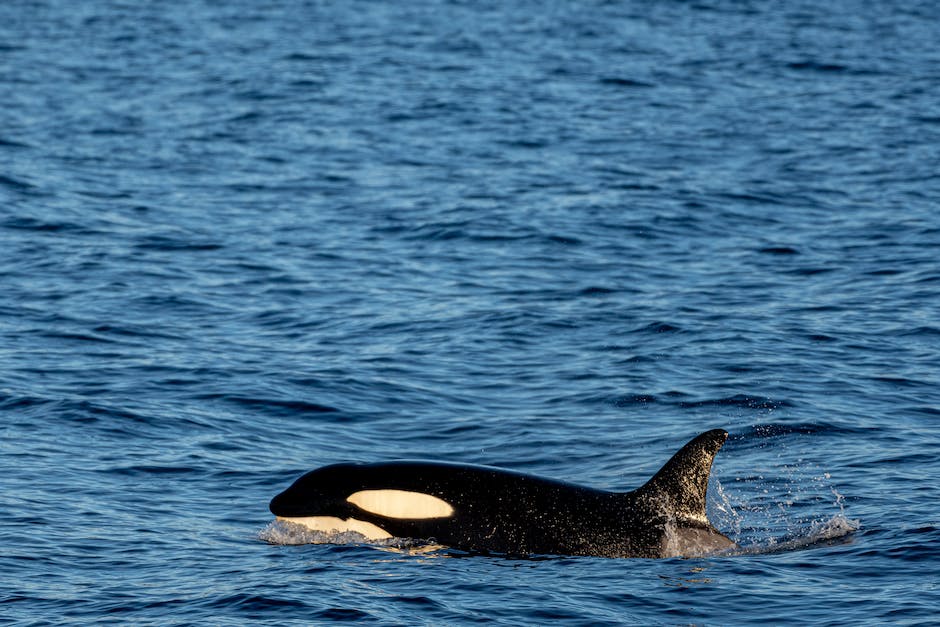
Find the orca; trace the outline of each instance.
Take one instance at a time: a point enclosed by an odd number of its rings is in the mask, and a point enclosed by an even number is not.
[[[493,467],[429,461],[398,461],[379,463],[338,463],[307,472],[270,502],[270,510],[278,519],[328,533],[353,531],[372,541],[394,538],[415,539],[471,553],[519,555],[547,554],[616,557],[696,557],[733,547],[734,543],[711,525],[706,514],[706,491],[713,459],[727,438],[727,432],[718,428],[698,435],[678,451],[645,485],[631,492],[613,492]]]

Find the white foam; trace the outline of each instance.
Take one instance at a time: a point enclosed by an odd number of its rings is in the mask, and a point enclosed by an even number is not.
[[[846,518],[843,514],[839,514],[828,520],[814,522],[810,527],[799,533],[781,538],[770,538],[766,541],[741,547],[732,554],[743,555],[769,554],[801,550],[849,541],[853,533],[860,528],[860,521]]]
[[[277,517],[282,521],[303,526],[312,531],[318,531],[328,534],[355,533],[364,537],[368,540],[381,540],[391,538],[391,534],[374,524],[353,518],[344,519],[330,516],[311,516],[309,517]]]
[[[369,542],[368,538],[362,534],[354,531],[332,531],[314,530],[304,525],[286,520],[275,520],[270,523],[258,533],[260,539],[270,544],[283,545],[320,544],[360,544]]]
[[[715,526],[741,546],[731,554],[754,554],[782,552],[851,541],[852,534],[860,528],[860,521],[846,517],[844,497],[833,487],[830,473],[809,467],[800,460],[797,465],[783,468],[785,472],[775,470],[773,479],[765,479],[762,473],[755,473],[751,477],[736,479],[736,489],[739,485],[750,489],[726,491],[713,474],[709,490],[709,517]],[[809,516],[805,515],[807,510],[815,512]],[[800,512],[801,516],[795,517],[793,512]]]
[[[312,529],[306,525],[284,519],[277,519],[258,532],[258,538],[270,544],[279,545],[327,544],[336,545],[365,545],[385,551],[417,555],[436,552],[443,546],[411,539],[388,537],[384,539],[370,539],[361,533],[351,530],[339,531],[335,530],[327,531]]]

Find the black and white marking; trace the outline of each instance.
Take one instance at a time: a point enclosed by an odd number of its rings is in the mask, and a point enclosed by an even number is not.
[[[271,501],[270,508],[278,519],[301,524],[313,530],[328,532],[354,531],[373,541],[395,537],[428,540],[461,550],[513,554],[556,554],[634,557],[696,556],[728,548],[734,544],[711,525],[705,511],[707,484],[712,461],[728,435],[724,430],[712,430],[698,436],[677,452],[653,478],[634,492],[616,493],[492,467],[430,462],[344,463],[324,467],[305,474]]]

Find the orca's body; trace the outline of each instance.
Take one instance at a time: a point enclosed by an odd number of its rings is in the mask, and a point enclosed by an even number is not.
[[[732,542],[708,523],[705,510],[707,484],[712,461],[728,435],[723,429],[703,433],[684,446],[648,483],[633,492],[616,493],[491,467],[432,462],[345,463],[328,466],[307,473],[271,501],[270,509],[278,518],[321,531],[355,531],[372,540],[394,537],[422,539],[466,551],[514,554],[554,554],[635,557],[696,556],[733,546]]]

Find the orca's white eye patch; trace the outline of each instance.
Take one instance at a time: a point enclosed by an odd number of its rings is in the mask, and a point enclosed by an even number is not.
[[[389,489],[380,490],[366,490],[355,492],[348,497],[347,501],[368,512],[389,518],[408,519],[420,519],[450,517],[454,511],[453,507],[445,501],[432,495],[417,492]]]

